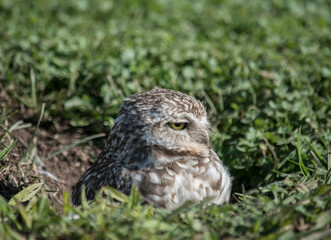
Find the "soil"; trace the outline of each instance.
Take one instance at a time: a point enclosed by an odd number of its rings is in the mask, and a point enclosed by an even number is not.
[[[43,160],[55,152],[62,149],[72,143],[89,135],[84,129],[71,127],[68,122],[59,119],[51,121],[47,119],[42,121],[36,132],[34,139],[33,134],[36,128],[37,123],[35,114],[30,110],[24,107],[24,104],[13,102],[11,97],[0,87],[0,111],[5,114],[4,120],[0,119],[0,151],[10,143],[10,140],[16,140],[14,147],[4,159],[0,160],[0,193],[7,201],[20,191],[31,184],[43,181],[44,183],[42,191],[47,194],[52,204],[58,212],[61,212],[61,204],[63,201],[63,192],[71,193],[73,187],[81,176],[91,165],[97,157],[101,150],[95,143],[91,141],[69,149],[62,152],[49,160]],[[10,134],[7,130],[20,120],[23,124],[27,124],[24,128],[13,130]]]

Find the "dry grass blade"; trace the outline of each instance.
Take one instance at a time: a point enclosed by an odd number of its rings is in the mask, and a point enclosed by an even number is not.
[[[104,137],[106,135],[102,133],[100,134],[96,134],[85,138],[81,140],[79,140],[71,144],[60,149],[49,156],[41,160],[43,162],[44,162],[54,157],[71,148],[88,141],[98,138]]]
[[[11,133],[12,131],[21,129],[30,127],[32,126],[31,123],[24,123],[22,122],[24,121],[20,120],[18,121],[11,126],[8,130],[8,133]]]

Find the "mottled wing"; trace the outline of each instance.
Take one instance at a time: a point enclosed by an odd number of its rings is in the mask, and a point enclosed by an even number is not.
[[[218,190],[219,190],[213,202],[216,204],[222,204],[228,202],[230,198],[232,185],[232,179],[229,172],[217,155],[212,149],[211,151],[210,160],[214,167],[219,171],[220,175],[218,179],[216,184],[213,189],[217,191]]]
[[[129,194],[131,190],[131,180],[129,176],[124,176],[122,173],[122,168],[114,163],[104,162],[100,161],[93,164],[91,168],[87,170],[83,176],[80,179],[74,188],[72,195],[72,203],[75,205],[79,205],[81,200],[81,194],[82,186],[85,185],[85,195],[87,200],[94,199],[96,192],[103,186],[110,186],[117,189],[125,194]]]

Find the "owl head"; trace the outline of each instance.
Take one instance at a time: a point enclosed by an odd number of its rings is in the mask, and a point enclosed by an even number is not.
[[[210,151],[208,130],[209,126],[206,115],[206,111],[201,102],[192,97],[177,91],[158,88],[146,92],[136,94],[124,100],[123,104],[107,142],[106,151],[114,154],[111,157],[126,163],[128,167],[138,169],[147,165],[152,164],[156,165],[166,161],[174,161],[179,158],[187,156],[192,157],[207,157]]]

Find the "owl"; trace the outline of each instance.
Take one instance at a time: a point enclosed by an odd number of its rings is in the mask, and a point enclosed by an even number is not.
[[[103,186],[110,186],[126,194],[130,194],[132,186],[136,186],[142,197],[149,203],[157,207],[162,207],[170,210],[179,207],[187,201],[196,202],[209,198],[216,204],[222,204],[229,201],[231,190],[231,177],[226,168],[210,146],[209,135],[209,124],[203,104],[194,98],[177,91],[158,88],[149,91],[133,95],[124,101],[103,150],[95,163],[82,176],[74,188],[72,195],[72,203],[76,205],[80,204],[82,186],[85,185],[85,195],[87,199],[93,199],[97,191]]]

